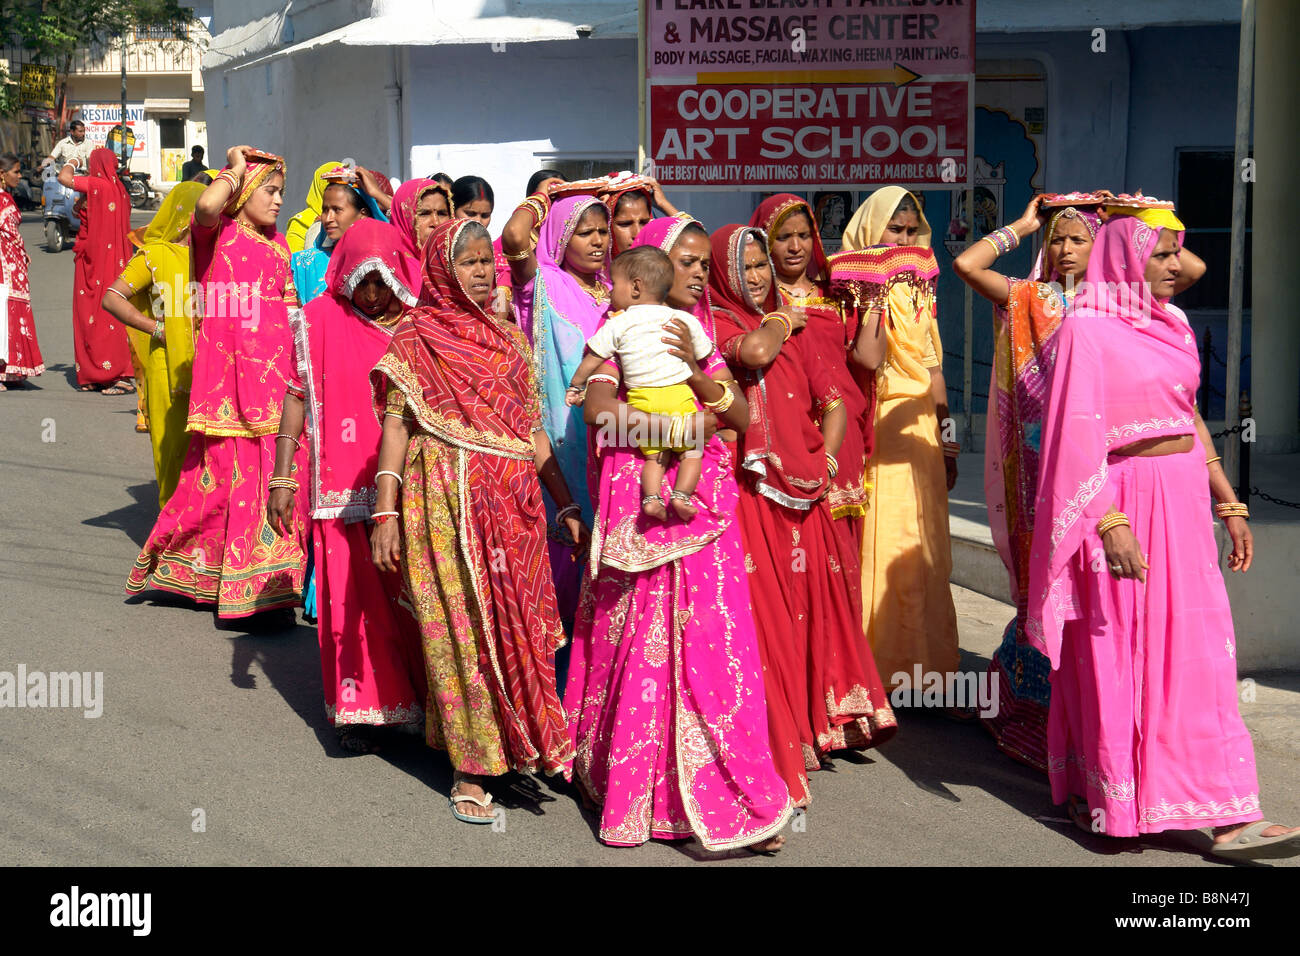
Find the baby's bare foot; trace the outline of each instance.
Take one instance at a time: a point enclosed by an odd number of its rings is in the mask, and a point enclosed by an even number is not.
[[[671,499],[671,505],[674,511],[682,520],[687,521],[694,517],[698,513],[698,509],[691,503],[691,496],[685,493],[673,492]]]

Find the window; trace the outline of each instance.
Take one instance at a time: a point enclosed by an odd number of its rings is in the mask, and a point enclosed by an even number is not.
[[[161,118],[157,120],[159,132],[159,146],[163,149],[185,149],[185,120],[178,118]]]
[[[1227,310],[1229,295],[1232,197],[1233,184],[1238,173],[1234,166],[1234,153],[1230,150],[1185,150],[1177,152],[1176,212],[1187,228],[1184,243],[1207,263],[1207,271],[1203,278],[1178,298],[1183,309]],[[1252,233],[1250,228],[1253,193],[1248,186],[1246,196],[1246,222],[1243,309],[1251,308],[1251,267]]]
[[[629,156],[620,158],[564,159],[557,157],[537,156],[537,168],[553,168],[561,172],[566,180],[572,181],[604,176],[612,172],[635,169],[635,157]]]

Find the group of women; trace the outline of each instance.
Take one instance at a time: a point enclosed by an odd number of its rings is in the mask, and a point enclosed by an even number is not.
[[[419,731],[453,763],[450,810],[459,821],[488,824],[500,813],[487,787],[504,773],[542,771],[574,780],[608,845],[694,837],[709,849],[779,850],[790,814],[811,804],[810,775],[840,751],[878,746],[898,729],[881,676],[958,670],[946,496],[956,476],[957,446],[942,439],[946,408],[929,226],[918,198],[900,187],[879,188],[851,219],[842,244],[870,268],[842,282],[822,249],[813,209],[790,193],[765,198],[748,223],[707,230],[669,205],[655,181],[625,174],[575,184],[542,169],[493,245],[491,188],[478,177],[417,179],[397,186],[348,162],[321,165],[288,239],[276,230],[285,173],[280,157],[238,146],[210,182],[174,189],[100,303],[148,340],[137,345],[163,508],[126,586],[184,593],[228,619],[297,606],[315,579],[325,707],[348,751],[383,747],[386,727]],[[1017,597],[1017,613],[991,666],[1006,688],[989,728],[1005,751],[1049,772],[1052,792],[1088,830],[1116,836],[1213,826],[1216,853],[1296,853],[1296,831],[1262,821],[1250,740],[1236,711],[1232,625],[1206,514],[1213,493],[1235,544],[1230,566],[1245,571],[1252,558],[1249,532],[1213,451],[1192,401],[1199,373],[1193,338],[1169,297],[1195,278],[1173,212],[1119,210],[1103,222],[1095,204],[1045,211],[1036,199],[1023,218],[958,257],[957,273],[996,305],[998,335],[987,465],[991,518]],[[645,244],[666,252],[675,268],[667,305],[696,315],[717,348],[699,362],[681,322],[664,328],[670,351],[687,363],[700,412],[670,422],[628,406],[616,360],[590,378],[580,405],[564,399],[587,340],[608,316],[612,256]],[[638,446],[672,425],[705,450],[692,516],[652,522],[642,514]],[[1042,256],[1028,280],[1007,280],[992,270],[997,255],[1047,225]],[[1141,273],[1146,299],[1082,299],[1049,283],[1069,276],[1108,288]],[[197,302],[155,293],[198,283]]]

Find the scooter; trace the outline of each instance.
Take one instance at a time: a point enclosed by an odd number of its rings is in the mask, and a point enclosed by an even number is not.
[[[52,164],[42,172],[42,186],[44,213],[45,249],[51,253],[58,253],[70,244],[79,231],[81,224],[73,206],[79,194],[58,182],[58,169]],[[85,175],[85,171],[79,171],[78,175]]]

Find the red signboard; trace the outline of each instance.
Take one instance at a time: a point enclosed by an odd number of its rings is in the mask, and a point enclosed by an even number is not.
[[[647,155],[659,180],[676,188],[802,189],[812,186],[870,187],[885,181],[915,187],[957,188],[967,181],[974,60],[974,0],[646,0]]]

